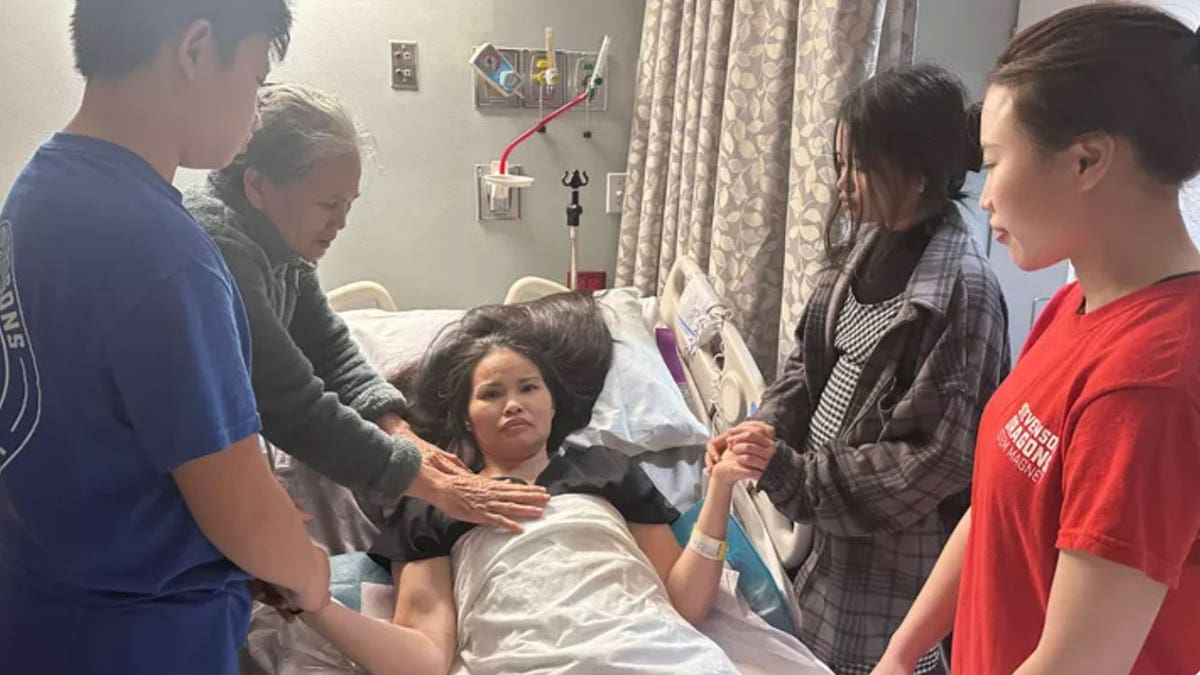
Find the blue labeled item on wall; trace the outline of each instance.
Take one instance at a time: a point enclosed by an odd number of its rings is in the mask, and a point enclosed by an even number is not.
[[[516,69],[492,43],[486,43],[478,48],[472,56],[470,62],[487,84],[505,96],[520,95],[519,91],[522,81],[522,77]]]

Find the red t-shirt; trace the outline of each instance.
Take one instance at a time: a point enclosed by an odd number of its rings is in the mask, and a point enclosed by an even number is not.
[[[1170,588],[1133,671],[1137,674],[1192,675],[1200,671],[1200,277],[1192,276],[1161,283],[1125,297],[1088,314],[1078,314],[1084,296],[1076,283],[1057,294],[1037,323],[1012,374],[995,393],[982,416],[976,452],[971,525],[958,601],[953,650],[953,672],[957,675],[1011,674],[1035,650],[1041,636],[1059,549],[1077,550],[1131,567]]]

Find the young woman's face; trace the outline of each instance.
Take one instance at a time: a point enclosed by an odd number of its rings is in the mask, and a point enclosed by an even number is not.
[[[512,350],[501,348],[493,351],[481,360],[473,373],[472,392],[468,407],[468,418],[479,449],[485,456],[510,461],[520,461],[546,451],[546,446],[555,412],[552,397],[537,366],[527,358]]]
[[[1020,125],[1012,91],[1006,87],[992,86],[987,93],[982,112],[981,139],[986,180],[980,199],[980,206],[991,214],[990,225],[998,242],[1007,245],[1014,263],[1023,270],[1030,271],[1046,268],[1063,260],[1079,249],[1084,233],[1081,199],[1075,177],[1078,172],[1077,163],[1069,152],[1047,153],[1035,146]]]
[[[902,225],[915,216],[915,206],[920,196],[918,182],[901,176],[892,176],[883,171],[868,174],[857,160],[850,161],[848,129],[844,126],[839,129],[836,146],[836,163],[839,174],[837,186],[842,213],[856,223],[878,223],[890,226]]]
[[[835,162],[838,173],[837,190],[842,212],[848,218],[856,222],[876,222],[880,214],[874,199],[871,198],[868,177],[860,168],[858,162],[852,161],[849,155],[849,131],[843,126],[839,131],[836,141]]]
[[[347,225],[347,217],[353,203],[358,198],[361,173],[361,161],[357,151],[327,157],[319,161],[301,178],[281,185],[276,184],[253,168],[247,168],[245,182],[246,194],[252,205],[265,215],[276,228],[293,251],[307,261],[316,262],[327,252],[340,232]]]

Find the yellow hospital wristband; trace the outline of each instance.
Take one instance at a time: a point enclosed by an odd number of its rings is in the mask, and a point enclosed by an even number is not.
[[[702,557],[710,560],[721,561],[725,559],[728,551],[728,545],[727,541],[718,540],[707,535],[694,526],[687,547],[695,552]]]

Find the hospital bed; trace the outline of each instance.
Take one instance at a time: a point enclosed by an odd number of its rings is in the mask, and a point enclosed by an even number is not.
[[[684,440],[679,429],[653,429],[655,437],[671,439],[685,447],[658,447],[636,457],[665,495],[685,513],[681,528],[695,515],[696,500],[702,493],[703,441],[743,420],[756,410],[765,388],[764,380],[734,322],[724,321],[713,339],[697,344],[695,349],[675,350],[682,365],[682,381],[660,362],[657,371],[665,381],[657,384],[681,397],[684,406],[675,417],[685,417],[700,433]],[[756,591],[739,583],[739,591],[757,596],[748,603],[770,624],[793,634],[800,623],[798,604],[780,552],[794,549],[795,528],[768,501],[745,481],[734,489],[733,516],[741,532],[731,531],[731,544],[736,538],[745,550],[729,559],[749,570],[743,575],[760,588]],[[342,315],[364,354],[387,376],[420,356],[443,328],[462,313],[454,310],[396,311],[396,302],[380,284],[364,280],[328,292],[332,307]],[[615,349],[661,329],[668,329],[677,345],[688,345],[688,331],[678,312],[688,284],[710,284],[700,268],[691,260],[683,257],[671,268],[664,291],[656,298],[637,298],[633,291],[618,289],[600,297],[601,306],[626,308],[625,314],[637,312],[637,318],[623,317],[640,329],[634,337],[622,331],[620,316],[614,325]],[[514,283],[505,296],[504,303],[524,302],[568,290],[559,283],[529,276]],[[628,413],[632,416],[654,415],[656,403]],[[664,360],[661,341],[654,348],[655,359]],[[617,406],[637,406],[641,402],[622,400]],[[628,305],[631,299],[637,303],[637,311]],[[629,398],[641,398],[643,388]],[[656,369],[646,367],[635,370],[649,372]],[[329,499],[324,492],[317,499]]]
[[[742,336],[731,320],[721,325],[717,338],[700,345],[694,353],[683,350],[679,353],[684,369],[684,399],[693,415],[714,435],[744,420],[756,411],[765,388],[764,380]],[[770,573],[780,594],[786,599],[793,625],[799,625],[798,604],[784,565],[795,565],[795,551],[807,549],[805,539],[812,535],[797,527],[778,512],[765,495],[743,482],[735,490],[734,515]],[[657,299],[643,299],[647,322],[668,328],[674,333],[678,344],[685,344],[684,330],[677,316],[681,298],[690,283],[708,284],[707,276],[691,258],[681,257],[672,268],[663,291]],[[367,309],[379,312],[394,312],[397,305],[385,288],[375,282],[361,281],[334,289],[327,294],[335,310],[342,312]],[[504,300],[505,304],[520,303],[569,290],[559,283],[536,277],[525,277],[512,284]],[[690,467],[699,478],[698,467]]]

